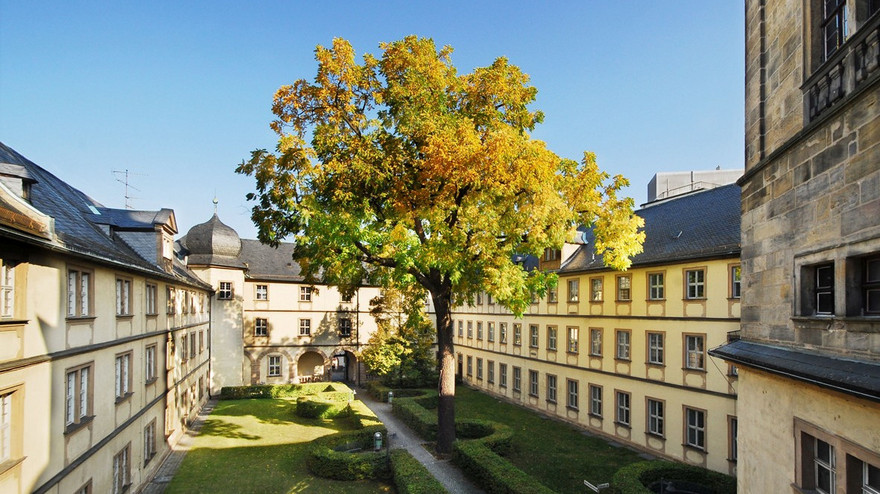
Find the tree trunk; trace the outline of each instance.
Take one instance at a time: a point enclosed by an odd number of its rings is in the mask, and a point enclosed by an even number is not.
[[[455,440],[455,410],[454,406],[455,384],[455,357],[453,339],[453,323],[450,312],[451,302],[451,295],[448,290],[443,293],[432,293],[436,317],[437,336],[440,365],[440,372],[438,388],[439,397],[438,416],[437,451],[441,454],[450,454],[452,450],[452,445]]]

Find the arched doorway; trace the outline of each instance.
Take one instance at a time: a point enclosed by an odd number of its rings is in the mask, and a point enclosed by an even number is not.
[[[348,350],[339,349],[333,355],[331,359],[332,370],[331,377],[331,381],[342,381],[350,383],[357,383],[359,375],[358,362],[356,355]]]
[[[300,356],[297,362],[297,374],[301,381],[305,380],[316,381],[323,380],[325,375],[325,362],[323,356],[316,352],[312,351],[307,351]]]

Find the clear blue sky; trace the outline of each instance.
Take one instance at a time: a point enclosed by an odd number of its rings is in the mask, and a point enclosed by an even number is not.
[[[647,183],[655,172],[743,167],[744,8],[740,0],[661,0],[541,2],[290,1],[280,2],[93,2],[0,0],[0,140],[108,207],[124,207],[124,188],[111,171],[130,169],[134,209],[174,208],[181,234],[213,214],[212,197],[218,196],[220,218],[246,238],[256,238],[245,194],[253,189],[252,178],[236,175],[233,168],[257,148],[274,149],[276,137],[268,128],[272,95],[279,86],[315,76],[314,47],[340,36],[351,41],[358,53],[379,53],[378,44],[414,34],[454,47],[453,62],[464,73],[504,55],[530,75],[538,91],[535,108],[545,111],[545,122],[533,133],[559,155],[579,159],[584,150],[595,151],[601,168],[627,176],[632,184],[627,194],[644,203]]]

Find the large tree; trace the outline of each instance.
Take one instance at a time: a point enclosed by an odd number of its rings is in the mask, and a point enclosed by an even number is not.
[[[263,242],[273,244],[292,237],[296,244],[294,255],[306,275],[349,291],[365,279],[402,288],[418,285],[429,293],[434,304],[440,365],[437,451],[450,453],[455,435],[454,417],[455,365],[451,311],[456,303],[470,300],[478,291],[486,291],[520,317],[535,293],[543,294],[554,275],[535,270],[527,272],[515,260],[520,254],[540,255],[545,248],[559,248],[580,225],[591,225],[606,266],[626,270],[631,256],[641,251],[641,219],[632,214],[633,200],[616,196],[627,180],[598,170],[594,154],[585,152],[581,162],[561,158],[529,134],[544,115],[529,108],[537,93],[526,74],[503,58],[467,74],[458,74],[450,59],[451,47],[437,48],[431,39],[411,37],[381,45],[380,59],[366,53],[359,63],[349,42],[335,38],[332,48],[316,47],[317,74],[313,82],[302,79],[275,92],[272,128],[279,136],[276,152],[257,150],[236,171],[256,178],[252,216]]]

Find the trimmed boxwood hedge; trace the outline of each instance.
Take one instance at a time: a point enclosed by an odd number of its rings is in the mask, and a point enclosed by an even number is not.
[[[308,469],[313,474],[320,477],[341,480],[382,479],[389,480],[392,476],[389,459],[385,451],[372,452],[374,434],[379,431],[387,441],[387,433],[384,426],[376,425],[359,430],[334,434],[315,439],[312,443],[307,462]],[[360,450],[355,453],[351,450]]]
[[[402,449],[396,449],[391,451],[391,458],[394,483],[396,487],[398,494],[423,494],[444,493],[448,492],[445,488],[427,469],[427,468],[416,459],[406,450]]]
[[[352,391],[346,385],[339,383],[304,383],[302,384],[262,385],[244,386],[221,387],[220,399],[243,399],[254,398],[259,399],[282,398],[297,398],[301,396],[323,393],[333,395],[339,394],[339,401],[347,401],[352,395]]]
[[[654,460],[629,464],[616,472],[612,479],[612,486],[621,494],[648,494],[652,492],[646,487],[660,480],[676,480],[695,483],[710,488],[718,494],[736,494],[736,478],[699,467],[660,460]]]
[[[313,418],[328,419],[349,416],[352,412],[347,401],[338,401],[334,399],[328,399],[324,393],[314,396],[302,396],[297,398],[296,415],[305,418]]]
[[[472,440],[468,441],[455,441],[453,448],[453,462],[462,469],[464,473],[488,493],[519,494],[550,494],[555,492],[542,484],[535,478],[527,474],[496,453],[484,442],[480,440]]]

